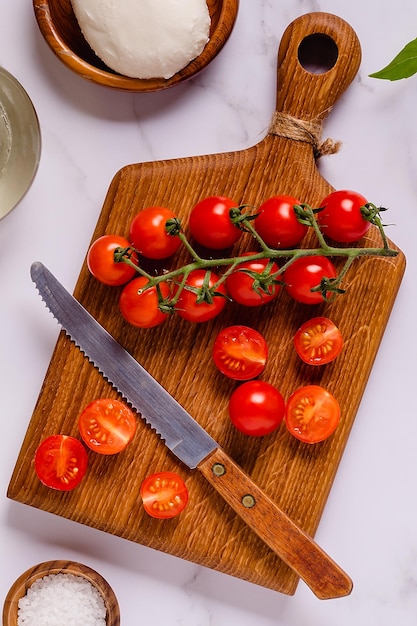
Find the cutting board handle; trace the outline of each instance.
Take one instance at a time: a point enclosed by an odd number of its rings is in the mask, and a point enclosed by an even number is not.
[[[323,120],[336,101],[344,92],[357,74],[361,60],[361,48],[357,35],[350,25],[338,16],[323,12],[317,12],[303,15],[292,22],[283,33],[278,52],[277,93],[276,110],[306,121]]]

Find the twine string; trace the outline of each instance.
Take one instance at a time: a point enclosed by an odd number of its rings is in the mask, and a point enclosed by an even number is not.
[[[309,121],[296,118],[286,113],[275,111],[270,126],[269,133],[296,141],[312,144],[314,157],[316,160],[322,156],[334,154],[340,149],[341,141],[335,141],[329,138],[321,141],[323,123],[320,119],[316,119]]]

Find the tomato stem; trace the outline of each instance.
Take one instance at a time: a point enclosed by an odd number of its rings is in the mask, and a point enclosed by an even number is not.
[[[141,288],[144,290],[164,282],[171,282],[177,284],[174,294],[170,299],[163,298],[160,289],[157,289],[161,310],[172,312],[180,297],[182,290],[187,287],[187,280],[191,272],[198,269],[206,269],[207,273],[202,287],[198,289],[197,300],[203,302],[210,302],[216,294],[219,287],[241,264],[263,259],[270,260],[263,273],[256,275],[256,289],[264,290],[273,283],[283,284],[282,277],[287,268],[298,258],[310,256],[345,257],[346,261],[336,278],[323,278],[320,284],[311,291],[321,291],[324,300],[329,301],[339,294],[344,293],[341,284],[354,261],[361,257],[371,256],[392,257],[397,256],[398,251],[390,247],[380,215],[385,209],[369,203],[361,208],[362,217],[378,228],[382,242],[382,247],[340,247],[329,245],[326,241],[315,217],[318,209],[314,209],[307,204],[295,205],[294,208],[298,221],[313,229],[319,246],[312,248],[277,249],[269,247],[260,236],[252,224],[255,214],[247,212],[248,205],[243,205],[234,209],[229,213],[231,221],[255,240],[260,247],[260,251],[243,255],[220,258],[202,258],[189,242],[182,228],[180,220],[176,217],[174,225],[169,219],[166,227],[168,234],[178,237],[192,259],[189,263],[157,276],[152,276],[132,260],[133,253],[140,254],[133,247],[116,249],[114,253],[114,262],[123,262],[134,268],[138,273],[147,278],[148,283]],[[226,268],[214,285],[209,287],[210,268]],[[285,259],[284,264],[275,272],[271,272],[273,261],[277,259]]]

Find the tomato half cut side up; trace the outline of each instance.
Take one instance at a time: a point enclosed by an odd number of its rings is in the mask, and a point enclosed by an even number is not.
[[[303,323],[294,335],[294,343],[295,349],[300,358],[307,364],[319,366],[332,362],[341,352],[343,345],[343,337],[341,332],[331,319],[323,317],[315,317]]]
[[[134,437],[137,425],[137,420],[133,411],[124,403],[118,400],[104,398],[100,398],[91,402],[84,408],[79,417],[78,424],[81,436],[86,445],[92,450],[101,454],[110,455],[116,454],[124,450]]]
[[[36,451],[34,462],[35,471],[39,479],[45,486],[62,491],[70,491],[79,485],[85,474],[87,469],[88,461],[87,453],[82,443],[74,437],[60,434],[56,434],[48,437],[41,442]]]
[[[334,396],[328,391],[322,387],[317,385],[310,385],[298,389],[291,395],[286,404],[285,419],[286,425],[290,433],[302,442],[310,444],[318,443],[325,440],[335,432],[340,420],[340,407],[338,402]]]
[[[140,489],[140,493],[145,511],[152,517],[159,519],[169,519],[175,517],[184,510],[188,502],[188,491],[184,481],[179,475],[174,472],[163,471],[153,474],[145,478]]]
[[[218,334],[214,342],[212,352],[213,361],[221,373],[234,380],[249,380],[257,377],[264,369],[268,356],[268,348],[265,340],[261,333],[250,327],[242,325],[237,325],[224,328]]]

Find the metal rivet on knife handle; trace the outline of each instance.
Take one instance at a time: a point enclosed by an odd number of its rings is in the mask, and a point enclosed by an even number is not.
[[[250,494],[247,494],[243,496],[242,501],[242,505],[246,508],[251,508],[255,506],[256,502],[255,498]]]
[[[224,475],[226,473],[226,469],[224,465],[219,463],[215,463],[212,467],[212,470],[214,475],[219,477]]]

